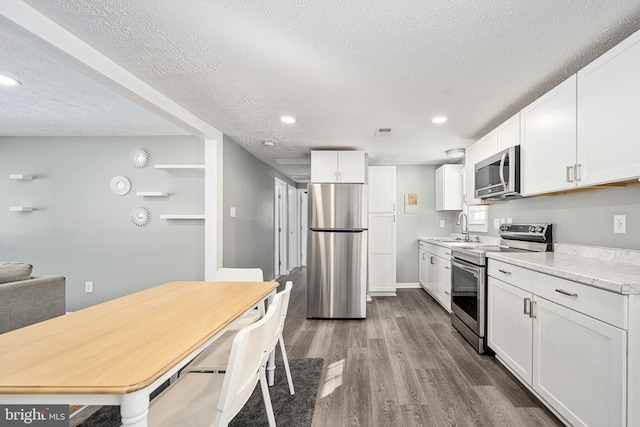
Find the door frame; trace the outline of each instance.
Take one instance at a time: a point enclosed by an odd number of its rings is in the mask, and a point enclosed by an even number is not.
[[[287,243],[287,190],[288,184],[276,177],[274,183],[274,276],[277,277],[288,274]]]

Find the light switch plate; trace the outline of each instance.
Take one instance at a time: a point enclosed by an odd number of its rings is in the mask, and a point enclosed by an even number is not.
[[[443,228],[445,227],[445,220],[440,220],[440,227]]]
[[[230,207],[230,216],[231,218],[235,218],[236,216],[236,207]]]

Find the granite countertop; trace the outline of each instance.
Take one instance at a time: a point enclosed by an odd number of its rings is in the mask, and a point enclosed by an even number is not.
[[[640,264],[635,263],[635,257],[627,258],[629,262],[613,261],[611,257],[605,256],[612,251],[606,248],[601,248],[607,252],[598,252],[596,248],[591,248],[587,256],[581,251],[569,250],[570,246],[556,247],[556,252],[530,252],[524,253],[516,252],[487,253],[488,258],[493,259],[535,271],[573,281],[620,294],[640,294]],[[631,253],[632,251],[622,251]]]

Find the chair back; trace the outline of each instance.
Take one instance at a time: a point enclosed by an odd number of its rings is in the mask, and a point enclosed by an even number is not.
[[[259,268],[221,268],[216,271],[214,281],[239,282],[263,282],[263,271]]]
[[[280,297],[278,302],[276,304],[275,297],[272,305],[276,305],[276,316],[278,319],[278,323],[276,328],[273,332],[273,334],[270,338],[269,347],[269,352],[275,347],[282,332],[286,318],[292,287],[292,282],[287,280],[284,290],[276,294]]]
[[[282,298],[277,294],[264,317],[255,323],[240,330],[233,341],[216,414],[216,425],[226,425],[240,410],[245,404],[253,392],[260,377],[261,370],[268,357],[271,348],[268,347],[274,330],[278,329],[280,317],[277,309]]]

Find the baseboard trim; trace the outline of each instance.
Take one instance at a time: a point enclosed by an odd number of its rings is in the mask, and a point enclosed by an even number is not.
[[[370,291],[369,294],[370,295],[373,297],[388,296],[393,296],[393,297],[397,296],[395,290],[380,290],[376,291]]]
[[[407,283],[397,283],[396,285],[396,289],[404,289],[421,288],[421,285],[417,282],[411,282]]]

